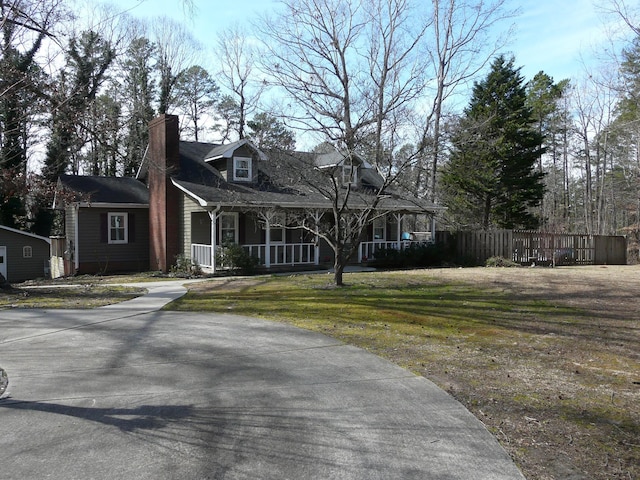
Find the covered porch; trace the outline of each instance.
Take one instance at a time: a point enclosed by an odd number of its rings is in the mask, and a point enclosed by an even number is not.
[[[225,250],[231,245],[239,245],[247,255],[256,259],[258,266],[266,269],[306,267],[333,264],[333,251],[325,241],[298,226],[287,217],[286,212],[271,210],[253,210],[235,211],[218,209],[206,212],[192,212],[191,217],[191,235],[192,242],[188,247],[191,261],[210,273],[227,269],[224,263]],[[383,249],[403,250],[413,245],[429,243],[434,237],[431,230],[435,228],[435,223],[431,217],[428,223],[429,231],[417,232],[410,228],[409,214],[401,213],[391,213],[375,217],[366,230],[351,263],[362,264],[374,259],[376,251]]]

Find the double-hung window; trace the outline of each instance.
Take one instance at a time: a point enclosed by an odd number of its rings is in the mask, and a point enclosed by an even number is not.
[[[285,243],[286,236],[285,235],[285,224],[286,220],[284,215],[276,215],[273,219],[269,229],[269,233],[270,243]]]
[[[123,244],[128,243],[128,213],[108,213],[108,243],[113,244]]]
[[[374,241],[384,241],[386,236],[386,221],[385,217],[378,217],[373,220],[373,237]]]
[[[234,181],[251,181],[252,175],[251,158],[247,157],[233,157],[233,177]]]
[[[227,244],[238,244],[238,214],[232,212],[230,213],[222,213],[220,216],[220,241],[222,245]]]
[[[343,185],[351,184],[355,186],[358,182],[357,174],[358,172],[357,166],[353,165],[345,164],[342,167],[342,177]]]

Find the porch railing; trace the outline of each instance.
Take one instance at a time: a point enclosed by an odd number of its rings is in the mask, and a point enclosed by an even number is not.
[[[314,264],[316,260],[316,245],[313,243],[298,243],[294,244],[270,244],[270,266],[293,265],[303,265]],[[201,244],[191,244],[191,258],[194,263],[206,268],[211,268],[211,245]],[[248,244],[242,246],[245,250],[251,256],[257,257],[260,265],[266,265],[266,244]]]
[[[315,264],[315,253],[316,245],[313,243],[297,243],[293,244],[270,244],[270,266],[291,265]],[[260,265],[266,265],[266,244],[248,244],[242,246],[250,255],[258,258]]]
[[[211,245],[201,244],[191,244],[191,258],[192,262],[202,267],[212,268],[211,255]]]

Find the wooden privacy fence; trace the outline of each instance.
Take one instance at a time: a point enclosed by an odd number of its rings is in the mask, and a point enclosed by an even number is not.
[[[492,230],[494,231],[454,232],[437,232],[436,241],[447,244],[456,251],[458,256],[472,258],[479,264],[484,264],[488,258],[499,256],[523,264],[562,265],[576,264],[580,265],[627,264],[627,247],[626,238],[622,236],[612,236],[569,234],[513,230]]]

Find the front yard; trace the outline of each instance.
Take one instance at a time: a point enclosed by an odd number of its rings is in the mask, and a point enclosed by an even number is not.
[[[498,268],[444,269],[347,274],[344,289],[331,286],[329,275],[307,275],[230,279],[191,285],[189,295],[169,305],[168,309],[233,313],[282,321],[323,333],[371,351],[428,378],[453,395],[486,424],[530,479],[640,478],[640,267]]]
[[[529,479],[640,479],[640,266],[596,266],[592,267],[439,269],[345,274],[346,287],[336,288],[331,283],[332,275],[306,275],[216,278],[189,286],[189,294],[165,308],[176,310],[234,313],[285,322],[324,333],[384,357],[434,381],[460,401],[481,420],[509,452]],[[81,287],[20,288],[0,293],[0,308],[87,308],[125,300],[144,292],[115,286],[109,283],[163,280],[152,275],[129,277],[87,277],[68,279]]]

